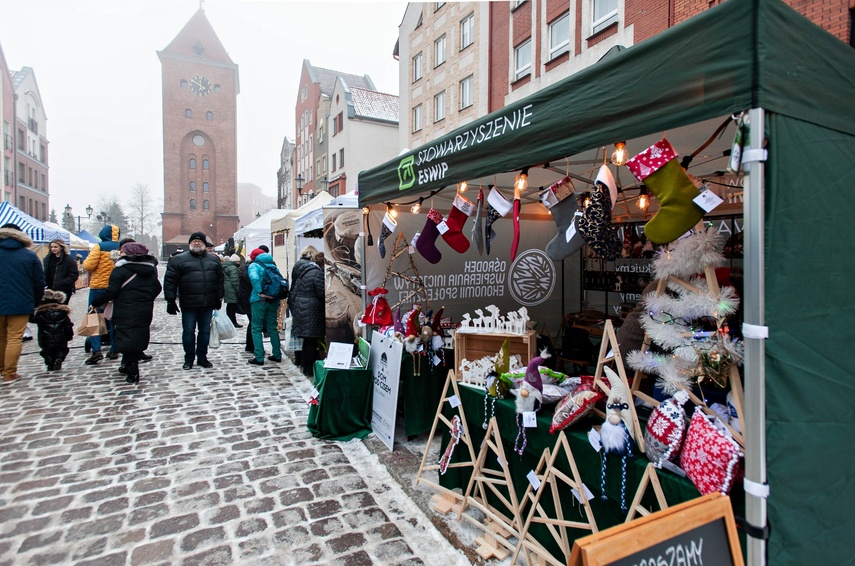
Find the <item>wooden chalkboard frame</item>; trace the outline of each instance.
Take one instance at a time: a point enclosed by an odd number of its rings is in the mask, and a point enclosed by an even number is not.
[[[607,566],[634,554],[714,522],[724,520],[726,537],[728,541],[730,564],[737,566],[745,566],[737,534],[735,521],[729,497],[716,492],[660,511],[647,516],[576,540],[567,566]]]

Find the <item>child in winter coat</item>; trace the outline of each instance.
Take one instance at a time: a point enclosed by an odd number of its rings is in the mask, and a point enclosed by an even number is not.
[[[38,343],[41,348],[41,354],[49,371],[56,371],[61,369],[63,362],[69,351],[68,343],[73,337],[73,324],[69,318],[70,308],[65,304],[66,296],[65,292],[45,289],[41,304],[36,308],[31,320],[38,325]]]

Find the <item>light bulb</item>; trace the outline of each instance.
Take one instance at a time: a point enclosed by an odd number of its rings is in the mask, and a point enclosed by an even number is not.
[[[417,202],[411,207],[411,211],[413,214],[417,214],[420,212],[421,202]]]
[[[649,203],[649,199],[646,187],[644,185],[640,190],[640,191],[637,203],[638,208],[642,210],[647,210]]]
[[[584,199],[583,202],[583,207],[586,208],[591,205],[591,200],[590,193],[585,193]]]
[[[527,178],[527,170],[524,170],[520,175],[516,183],[516,187],[519,191],[523,191],[527,189],[528,185]]]
[[[369,213],[369,209],[368,207],[364,207],[362,210],[362,214],[364,215],[368,215]]]
[[[623,166],[628,159],[628,153],[625,146],[625,142],[621,141],[614,144],[616,148],[612,155],[611,159],[612,163],[616,166]]]
[[[398,214],[397,210],[393,209],[395,208],[390,208],[390,210],[388,212],[389,216],[394,219],[395,218],[397,218]]]
[[[469,184],[465,181],[461,181],[463,182],[458,183],[458,192],[460,193],[464,193],[467,189]]]

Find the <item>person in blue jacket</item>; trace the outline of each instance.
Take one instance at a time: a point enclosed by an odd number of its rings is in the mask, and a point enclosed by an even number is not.
[[[252,288],[250,296],[251,320],[252,337],[254,349],[254,357],[247,362],[252,365],[264,365],[264,352],[263,332],[267,332],[271,341],[272,354],[267,358],[271,361],[281,362],[281,348],[277,317],[281,301],[262,292],[262,282],[266,266],[275,266],[271,253],[255,253],[263,250],[257,249],[250,254],[256,258],[248,267],[248,273]]]

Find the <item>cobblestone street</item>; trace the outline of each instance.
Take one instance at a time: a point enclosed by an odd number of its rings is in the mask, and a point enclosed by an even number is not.
[[[19,367],[22,380],[0,387],[0,559],[2,565],[69,564],[125,565],[150,564],[469,564],[469,560],[448,542],[368,447],[371,441],[329,442],[313,439],[305,428],[311,384],[289,360],[257,367],[248,365],[241,334],[210,353],[214,369],[181,370],[180,316],[167,316],[162,297],[156,300],[149,363],[142,364],[139,386],[128,385],[116,370],[120,361],[105,359],[95,366],[85,366],[84,338],[76,336],[61,372],[46,372],[35,340],[26,343]],[[86,307],[86,289],[72,298],[73,320],[77,326]]]

